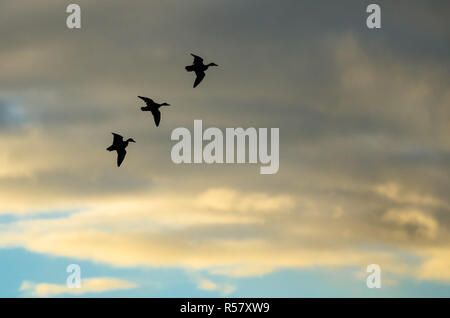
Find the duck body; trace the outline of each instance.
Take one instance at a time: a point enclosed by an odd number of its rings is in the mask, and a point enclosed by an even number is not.
[[[205,76],[205,72],[209,67],[214,66],[218,66],[218,65],[214,63],[210,63],[205,65],[203,62],[203,58],[200,57],[191,53],[191,54],[194,58],[194,60],[193,64],[185,67],[186,71],[191,72],[195,72],[196,76],[196,78],[193,86],[194,88],[196,87],[201,83]]]
[[[134,139],[130,138],[129,137],[126,141],[121,135],[115,133],[111,133],[113,134],[113,144],[106,149],[107,150],[111,152],[112,151],[116,151],[117,153],[117,165],[119,168],[125,158],[126,154],[127,153],[125,149],[127,148],[129,143],[131,142],[135,143]]]
[[[137,96],[141,99],[146,103],[146,106],[142,107],[141,108],[142,111],[150,111],[152,114],[156,125],[158,128],[161,118],[161,113],[159,109],[160,107],[165,106],[170,106],[170,104],[164,102],[164,103],[159,104],[155,102],[151,99],[147,97],[139,96]]]

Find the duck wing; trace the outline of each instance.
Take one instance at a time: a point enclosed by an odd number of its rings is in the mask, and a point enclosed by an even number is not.
[[[117,165],[119,168],[125,158],[126,154],[126,150],[124,149],[118,149],[117,152]]]
[[[154,104],[154,101],[151,99],[146,97],[140,96],[138,96],[139,98],[143,100],[146,104],[150,106],[150,105]]]
[[[195,83],[194,81],[194,86],[193,86],[194,88],[198,86],[202,81],[205,76],[205,73],[202,71],[198,71],[194,73],[196,74],[196,76]]]
[[[156,126],[158,127],[160,122],[161,116],[161,114],[159,110],[157,109],[153,109],[151,110]]]
[[[191,53],[191,54],[194,58],[194,63],[193,61],[194,66],[196,64],[203,64],[203,58],[200,57],[196,55]]]
[[[112,133],[114,137],[113,141],[113,145],[121,145],[123,142],[123,137],[121,135],[114,133]]]

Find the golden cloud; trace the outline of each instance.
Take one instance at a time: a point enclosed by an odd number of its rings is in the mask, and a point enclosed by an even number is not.
[[[112,202],[62,218],[22,220],[3,226],[0,235],[0,247],[20,246],[34,252],[100,262],[116,266],[178,267],[187,269],[206,270],[210,273],[235,277],[263,275],[282,268],[362,266],[374,263],[380,264],[384,270],[401,275],[414,275],[417,271],[414,265],[403,262],[393,251],[365,249],[364,244],[373,244],[373,237],[381,237],[387,245],[395,241],[398,229],[379,231],[377,223],[372,226],[364,224],[362,220],[352,220],[344,213],[337,219],[333,214],[299,213],[290,199],[282,199],[290,196],[256,193],[242,193],[226,188],[207,190],[197,195],[184,197],[151,196],[146,200],[130,200],[119,202]],[[416,211],[399,211],[392,210],[384,215],[381,221],[401,226],[412,224],[423,228],[428,237],[437,238],[444,233],[437,232],[437,225],[431,217]],[[219,193],[232,194],[234,203],[230,203],[227,210],[211,206],[205,196],[209,192],[217,199]],[[269,202],[271,209],[264,209],[260,214],[254,204],[241,203],[253,197],[263,198]],[[295,208],[289,213],[272,213],[280,208]],[[247,231],[237,231],[235,227],[241,227]],[[400,248],[404,243],[400,240],[396,244]],[[361,242],[360,246],[352,244],[357,240]],[[315,205],[314,209],[323,207]]]
[[[52,284],[48,283],[36,283],[28,281],[23,281],[19,290],[34,297],[51,297],[65,294],[70,295],[81,295],[87,293],[97,293],[116,290],[137,288],[137,284],[129,281],[105,277],[98,278],[94,278],[82,279],[81,286],[80,288],[70,288],[65,285]]]
[[[198,282],[197,287],[200,289],[210,291],[218,291],[225,296],[230,294],[231,293],[236,290],[236,286],[234,286],[230,284],[219,284],[215,283],[210,280],[206,279],[200,279]]]

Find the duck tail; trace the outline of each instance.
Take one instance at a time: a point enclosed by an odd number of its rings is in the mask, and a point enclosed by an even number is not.
[[[111,146],[106,149],[106,150],[111,151],[115,150],[114,149],[113,145],[111,145]]]
[[[191,65],[192,66],[187,66],[185,67],[186,71],[190,72],[194,71],[194,67]]]

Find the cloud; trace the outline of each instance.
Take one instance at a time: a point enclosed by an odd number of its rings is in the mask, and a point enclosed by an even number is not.
[[[435,219],[429,215],[421,211],[415,210],[390,210],[384,214],[382,218],[383,222],[392,223],[401,226],[405,227],[409,227],[413,231],[418,232],[418,235],[422,235],[433,238],[437,236],[438,225]]]
[[[19,290],[34,297],[51,297],[63,295],[81,295],[87,293],[99,293],[116,290],[137,288],[137,284],[124,280],[103,277],[99,278],[94,278],[82,279],[81,288],[69,288],[65,285],[52,284],[48,283],[36,283],[28,281],[23,281]]]
[[[0,125],[0,166],[0,213],[14,216],[15,221],[0,225],[0,248],[19,247],[47,255],[64,256],[121,266],[175,267],[198,269],[226,276],[260,276],[284,268],[342,267],[378,263],[394,274],[417,278],[448,281],[449,209],[450,128],[448,124],[450,99],[448,66],[448,20],[444,15],[446,4],[408,3],[408,13],[398,4],[386,1],[381,4],[399,28],[385,28],[379,37],[367,31],[361,18],[365,4],[348,1],[324,4],[287,0],[281,5],[272,1],[177,3],[177,11],[170,2],[117,1],[79,1],[83,11],[83,32],[72,32],[64,27],[65,5],[39,0],[32,5],[21,1],[3,0],[0,15],[0,28],[7,30],[0,49]],[[247,165],[174,165],[170,159],[170,131],[177,127],[189,127],[200,116],[209,127],[280,127],[280,173],[270,177],[259,175]],[[191,50],[221,65],[202,85],[202,90],[192,90],[192,76],[182,68],[192,61]],[[173,105],[157,130],[140,111],[137,95],[147,94]],[[111,130],[136,138],[137,143],[120,169],[115,168],[114,157],[104,149],[111,143]],[[77,212],[57,217],[53,215],[68,210]],[[311,20],[311,11],[322,16]]]
[[[282,213],[292,209],[295,205],[295,200],[292,196],[286,195],[268,195],[264,193],[253,193],[245,195],[239,194],[239,192],[235,190],[227,188],[215,188],[206,191],[197,197],[197,205],[202,208],[209,208],[221,211],[231,211],[235,210],[241,212],[280,212]]]
[[[219,284],[215,283],[210,280],[206,279],[200,279],[198,283],[197,287],[202,290],[211,291],[218,291],[222,294],[226,296],[230,294],[236,290],[236,286],[234,286],[230,284]]]
[[[394,183],[388,183],[376,186],[375,191],[379,194],[387,198],[400,203],[407,203],[419,205],[427,205],[436,206],[445,205],[445,203],[437,199],[430,196],[413,193],[405,193],[404,189],[402,189],[398,184]]]
[[[420,268],[418,272],[418,278],[426,280],[433,280],[441,282],[443,281],[449,283],[450,283],[450,271],[448,270],[450,267],[450,249],[447,247],[441,248],[431,248],[424,252],[425,261]]]
[[[324,214],[328,205],[323,206],[299,202],[301,210],[289,213],[256,213],[251,209],[250,216],[240,210],[223,210],[198,206],[198,200],[211,190],[207,190],[201,194],[188,197],[153,196],[144,201],[135,199],[119,202],[112,202],[102,207],[73,213],[63,218],[45,219],[38,218],[19,220],[1,226],[0,247],[20,246],[34,252],[104,263],[124,267],[146,266],[153,267],[175,267],[198,270],[205,270],[212,274],[234,277],[259,276],[284,268],[293,268],[359,266],[378,262],[387,271],[401,275],[414,275],[417,265],[407,263],[393,251],[389,250],[389,246],[399,248],[407,247],[412,237],[424,250],[448,234],[445,230],[438,232],[435,221],[421,212],[388,212],[377,222],[370,224],[351,215],[343,214],[337,219],[334,213]],[[237,194],[230,190],[238,203],[253,194]],[[387,249],[373,250],[365,248],[365,244],[370,245],[376,242]],[[258,193],[271,202],[272,195]],[[393,227],[382,227],[385,222],[395,225]],[[411,232],[411,226],[418,229],[418,236],[416,231]],[[357,239],[360,244],[351,247]],[[414,249],[409,252],[414,256]]]
[[[198,282],[198,288],[200,289],[212,291],[210,290],[216,290],[218,288],[216,284],[209,280],[203,279]]]

